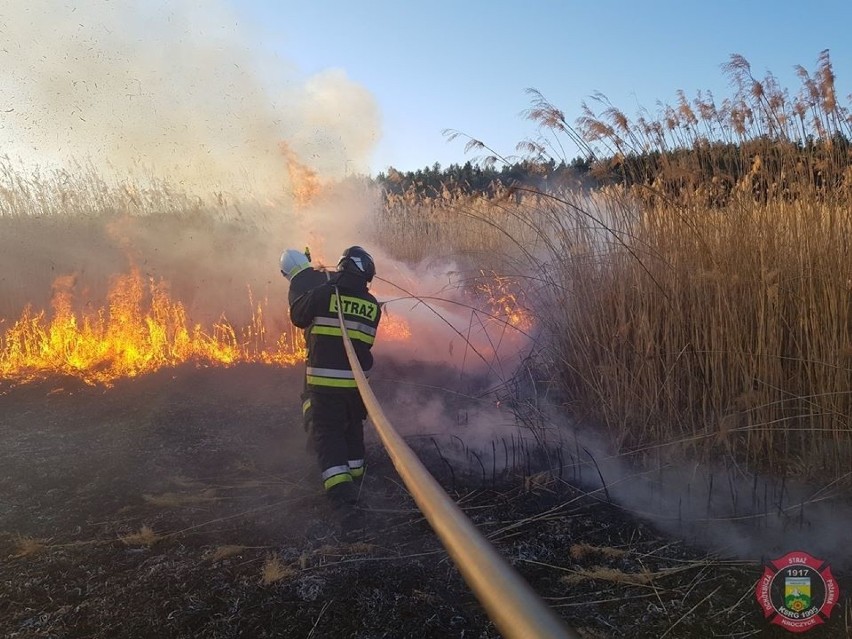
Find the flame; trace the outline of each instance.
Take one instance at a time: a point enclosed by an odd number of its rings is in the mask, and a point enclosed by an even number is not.
[[[129,273],[116,277],[111,285],[106,306],[88,314],[76,314],[73,309],[73,276],[60,277],[54,282],[52,303],[53,315],[49,321],[44,311],[34,312],[29,306],[0,339],[0,378],[29,381],[57,374],[77,376],[88,383],[110,385],[119,377],[133,377],[186,362],[225,366],[241,362],[259,362],[288,366],[304,360],[305,352],[301,331],[283,332],[274,340],[266,333],[262,304],[255,305],[249,325],[238,330],[223,319],[206,328],[190,322],[183,304],[170,298],[166,283],[150,281],[146,284],[136,268]]]
[[[508,277],[494,275],[486,276],[482,272],[483,278],[477,281],[475,289],[478,293],[484,296],[494,318],[524,332],[529,332],[534,324],[531,313],[522,303],[519,299],[523,290],[519,283]]]
[[[397,315],[384,314],[381,318],[377,334],[378,339],[385,341],[406,341],[411,338],[411,330],[407,321]]]
[[[316,171],[301,163],[298,157],[285,141],[278,144],[281,151],[285,158],[290,179],[292,192],[297,208],[302,209],[307,207],[321,191],[321,183]]]
[[[55,375],[71,375],[91,384],[112,385],[118,378],[133,377],[190,362],[204,366],[227,366],[239,363],[262,363],[281,366],[292,366],[304,361],[306,353],[302,330],[267,332],[265,317],[265,304],[250,301],[252,313],[247,325],[237,328],[224,318],[205,326],[191,321],[183,304],[170,296],[168,283],[144,278],[135,267],[129,273],[117,276],[112,281],[105,305],[92,311],[76,312],[74,295],[75,277],[61,276],[54,281],[51,313],[25,308],[20,317],[0,337],[0,379],[27,382]],[[512,279],[490,276],[478,280],[476,291],[486,302],[494,321],[526,332],[534,325],[530,313],[521,302],[523,291]],[[395,314],[385,313],[379,326],[378,340],[390,342],[405,342],[413,339],[409,321]]]

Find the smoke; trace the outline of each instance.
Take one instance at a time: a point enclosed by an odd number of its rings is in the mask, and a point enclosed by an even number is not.
[[[294,66],[263,53],[250,26],[241,24],[223,3],[178,1],[61,2],[41,0],[25,3],[0,0],[0,62],[4,80],[0,85],[0,146],[7,157],[2,163],[3,210],[14,219],[4,219],[0,239],[2,275],[2,317],[11,318],[27,303],[45,308],[53,277],[74,273],[81,304],[102,303],[111,276],[134,266],[150,277],[168,281],[199,322],[224,313],[237,322],[250,311],[248,288],[256,298],[285,298],[276,262],[282,248],[315,232],[336,229],[341,237],[352,233],[367,209],[343,192],[329,194],[318,210],[299,210],[293,197],[301,177],[288,162],[288,152],[324,185],[367,169],[372,149],[380,133],[379,111],[370,93],[335,68],[305,79]],[[47,212],[52,219],[25,219]]]
[[[0,86],[0,141],[6,151],[27,161],[61,163],[88,157],[98,166],[164,177],[189,189],[249,193],[261,197],[285,193],[289,183],[278,144],[286,139],[299,156],[311,160],[325,175],[334,176],[365,169],[379,132],[378,110],[369,92],[350,81],[342,70],[330,70],[304,80],[292,65],[270,58],[251,46],[258,38],[220,3],[183,0],[143,2],[60,2],[44,0],[23,3],[4,1],[0,9],[4,82]]]
[[[380,367],[372,379],[390,419],[422,456],[434,456],[433,467],[439,472],[452,468],[451,480],[460,479],[489,486],[509,475],[533,476],[542,473],[562,479],[603,504],[612,504],[628,516],[646,521],[667,536],[727,557],[764,562],[794,551],[805,551],[841,570],[852,569],[852,553],[848,551],[847,531],[852,509],[847,490],[840,484],[819,485],[745,470],[731,460],[687,461],[665,445],[635,455],[619,454],[601,431],[572,422],[551,399],[530,394],[532,387],[493,390],[485,377],[462,382],[454,369],[433,365]],[[461,392],[448,392],[447,387],[455,385]]]
[[[465,284],[465,271],[452,261],[426,262],[412,266],[383,257],[378,264],[384,267],[378,272],[381,279],[374,284],[373,291],[380,301],[386,302],[385,315],[390,318],[398,315],[406,320],[415,339],[377,343],[377,352],[395,358],[450,366],[458,376],[487,377],[493,382],[504,381],[511,377],[533,340],[522,328],[512,325],[487,296],[473,292]]]
[[[59,167],[59,172],[24,177],[34,214],[49,206],[55,213],[50,220],[4,220],[2,237],[3,317],[13,318],[27,302],[44,309],[54,277],[73,273],[81,305],[101,305],[113,275],[134,266],[153,279],[168,281],[195,321],[215,320],[224,312],[233,323],[245,320],[252,310],[248,298],[274,300],[271,314],[286,324],[286,284],[278,273],[277,259],[283,249],[310,247],[317,263],[333,268],[343,248],[361,243],[375,254],[380,274],[413,294],[449,297],[457,304],[401,300],[390,303],[385,310],[413,322],[414,340],[386,347],[398,358],[452,363],[457,369],[498,369],[514,338],[459,304],[470,303],[459,291],[447,290],[448,264],[409,268],[383,255],[373,240],[377,194],[350,176],[365,171],[380,130],[378,109],[371,95],[339,69],[329,69],[305,79],[294,66],[272,58],[255,45],[259,38],[220,2],[171,1],[64,2],[38,0],[28,3],[4,2],[0,7],[4,82],[0,86],[0,145],[21,160],[20,173],[32,167]],[[374,291],[383,301],[408,295],[377,280]],[[19,205],[8,206],[20,218]]]
[[[852,568],[852,557],[847,548],[846,531],[852,508],[847,491],[840,485],[817,485],[745,470],[732,460],[688,461],[664,444],[633,455],[616,452],[605,436],[592,427],[569,422],[557,407],[544,402],[539,405],[543,413],[541,421],[551,426],[538,439],[544,442],[535,468],[557,475],[601,502],[615,505],[629,515],[644,520],[671,537],[728,557],[757,561],[773,559],[795,550],[802,550],[828,561],[838,569]]]

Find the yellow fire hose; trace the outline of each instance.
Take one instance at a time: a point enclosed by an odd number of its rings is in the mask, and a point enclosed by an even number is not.
[[[507,639],[579,639],[579,635],[567,627],[484,537],[437,482],[387,419],[364,374],[346,329],[338,291],[338,315],[345,348],[359,391],[374,425],[398,473],[421,511],[439,538],[455,564],[497,628]]]

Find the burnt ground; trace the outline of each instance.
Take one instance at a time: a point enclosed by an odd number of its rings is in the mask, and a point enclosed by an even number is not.
[[[0,387],[0,635],[10,638],[61,637],[360,637],[498,637],[496,632],[405,491],[391,464],[374,441],[361,494],[366,532],[349,535],[320,493],[314,461],[305,453],[299,411],[300,372],[253,365],[226,369],[184,368],[121,382],[109,390],[66,379]],[[765,622],[755,600],[753,587],[763,571],[758,562],[719,559],[663,534],[553,476],[527,467],[484,479],[445,462],[426,447],[421,451],[426,462],[478,526],[567,623],[587,637],[709,637],[788,636],[787,632]],[[828,624],[808,633],[808,637],[849,637],[849,576],[840,574],[841,602]]]

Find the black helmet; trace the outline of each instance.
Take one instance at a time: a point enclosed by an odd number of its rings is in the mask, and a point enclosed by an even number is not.
[[[337,268],[338,272],[350,273],[362,277],[368,282],[372,280],[375,274],[375,264],[372,257],[361,246],[353,246],[346,249],[343,253],[338,263]]]

